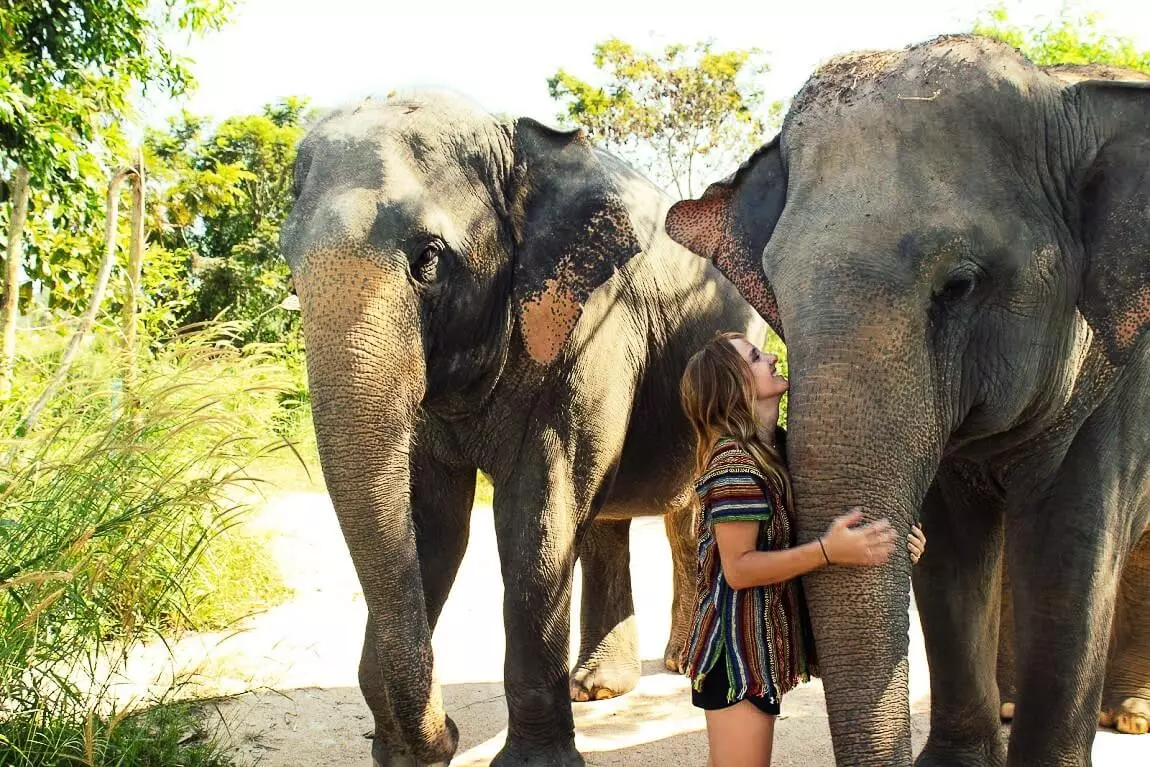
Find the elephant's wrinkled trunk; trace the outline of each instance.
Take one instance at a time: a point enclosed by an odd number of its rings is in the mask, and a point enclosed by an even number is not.
[[[804,578],[819,656],[837,762],[841,765],[909,765],[911,761],[908,696],[909,560],[904,540],[938,465],[940,450],[932,390],[924,383],[928,366],[898,342],[899,335],[918,335],[887,324],[877,327],[820,333],[817,321],[797,322],[788,339],[792,377],[788,445],[800,539],[807,542],[824,533],[832,520],[854,506],[864,506],[868,521],[887,516],[897,532],[896,550],[885,567],[832,566]]]
[[[411,511],[409,453],[416,414],[425,389],[425,370],[416,312],[400,305],[408,294],[403,275],[369,261],[329,254],[296,273],[295,282],[301,302],[314,421],[325,480],[372,618],[376,656],[386,675],[386,691],[396,725],[407,749],[423,763],[447,762],[458,743],[454,725],[446,718],[434,676],[431,640]]]

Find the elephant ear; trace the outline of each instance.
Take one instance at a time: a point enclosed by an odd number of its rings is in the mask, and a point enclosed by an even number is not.
[[[760,149],[729,178],[709,186],[700,198],[677,202],[669,208],[665,221],[666,231],[672,239],[698,255],[709,259],[780,336],[784,335],[776,299],[763,268],[762,255],[785,204],[786,180],[777,138]]]
[[[1110,361],[1122,365],[1150,325],[1150,83],[1132,82],[1086,81],[1075,86],[1093,119],[1102,125],[1101,147],[1090,161],[1079,187],[1082,234],[1086,259],[1079,309],[1098,337],[1103,341]]]
[[[533,360],[545,366],[557,357],[581,315],[585,303],[593,292],[642,249],[619,190],[581,131],[560,132],[526,117],[514,122],[515,164],[510,199],[516,250],[513,294],[526,347]]]

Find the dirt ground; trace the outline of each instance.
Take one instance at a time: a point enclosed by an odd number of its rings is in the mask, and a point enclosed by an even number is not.
[[[326,494],[292,493],[273,498],[250,523],[274,531],[273,555],[296,594],[290,602],[247,620],[237,631],[189,637],[176,646],[174,667],[163,648],[150,648],[133,656],[123,695],[148,695],[137,680],[176,674],[185,694],[234,696],[216,704],[217,724],[233,745],[239,764],[266,767],[370,766],[370,716],[357,687],[356,672],[365,616],[364,602]],[[615,700],[575,704],[578,748],[593,767],[637,767],[641,765],[702,765],[707,759],[703,715],[690,705],[686,679],[663,671],[661,657],[669,626],[671,591],[670,556],[660,519],[645,519],[632,524],[632,567],[644,674],[637,689]],[[459,726],[462,742],[452,766],[486,766],[506,738],[506,711],[501,682],[504,645],[501,615],[502,591],[490,508],[475,508],[470,545],[433,641],[447,709]],[[821,685],[816,681],[787,695],[776,731],[775,764],[784,767],[834,765]],[[929,682],[917,617],[912,615],[910,678],[913,745],[916,751],[924,744],[929,725]],[[1150,765],[1150,736],[1126,736],[1101,729],[1094,742],[1093,761],[1097,767]],[[572,625],[572,649],[577,649],[577,625]]]

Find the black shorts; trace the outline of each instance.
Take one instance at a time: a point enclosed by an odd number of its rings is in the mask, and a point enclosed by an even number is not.
[[[728,695],[731,690],[725,668],[726,660],[725,654],[720,656],[718,660],[704,679],[701,690],[695,690],[692,686],[692,702],[694,706],[706,710],[720,710],[734,705],[742,699],[746,699],[762,712],[772,716],[778,716],[780,712],[780,706],[778,702],[772,702],[765,697],[749,694],[740,699],[728,700]]]

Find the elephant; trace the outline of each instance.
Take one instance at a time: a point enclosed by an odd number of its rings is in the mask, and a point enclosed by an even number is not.
[[[921,519],[931,545],[914,573],[913,588],[926,642],[931,688],[931,727],[916,765],[1089,765],[1098,711],[1145,721],[1150,701],[1150,534],[1150,149],[1150,85],[1130,79],[1102,80],[1097,69],[1041,69],[1005,43],[974,36],[945,36],[904,49],[839,56],[817,69],[792,101],[778,135],[754,153],[733,175],[669,209],[665,224],[670,237],[715,264],[786,341],[791,379],[788,451],[800,540],[812,540],[844,507],[859,504],[905,528]],[[804,577],[838,765],[906,765],[912,762],[908,697],[909,564],[900,558],[876,569],[831,568]],[[1002,742],[997,667],[1002,569],[1006,569],[1011,597],[1014,717],[1007,745]]]
[[[761,320],[720,272],[670,240],[662,229],[668,197],[618,158],[593,148],[582,131],[559,131],[529,118],[493,116],[460,95],[428,89],[350,105],[326,115],[302,138],[294,171],[293,202],[280,242],[299,299],[320,464],[369,610],[358,681],[374,718],[373,759],[377,766],[444,763],[458,748],[458,729],[445,713],[429,641],[466,547],[477,469],[491,478],[498,552],[504,585],[505,675],[509,734],[493,765],[578,765],[571,701],[616,696],[635,687],[640,671],[629,569],[628,533],[633,516],[664,515],[676,569],[674,623],[664,662],[675,666],[693,606],[695,557],[691,520],[693,436],[678,401],[678,380],[689,356],[719,330],[754,328]],[[582,563],[581,648],[574,672],[567,667],[573,564]]]
[[[1144,656],[1140,662],[1120,662],[1118,656],[1144,650],[1142,645],[1131,645],[1131,632],[1136,629],[1137,617],[1150,615],[1150,528],[1142,536],[1126,565],[1119,586],[1118,599],[1122,601],[1115,611],[1115,619],[1110,631],[1107,673],[1126,676],[1107,676],[1102,707],[1098,715],[1099,726],[1112,727],[1126,734],[1146,734],[1150,729],[1150,703],[1140,691],[1150,687],[1150,659]],[[996,678],[1000,700],[1000,716],[1003,721],[1012,721],[1015,711],[1014,640],[1012,598],[1004,568]],[[1137,697],[1124,697],[1130,691]]]

